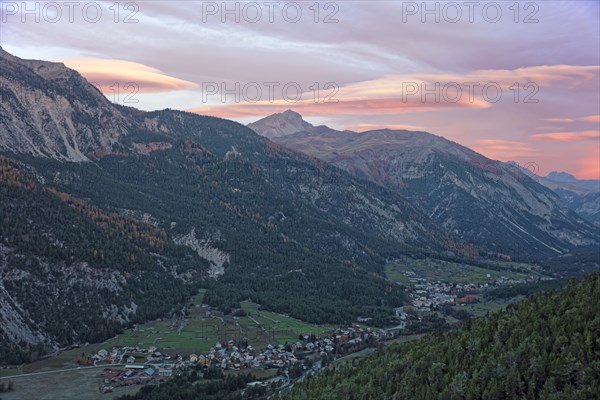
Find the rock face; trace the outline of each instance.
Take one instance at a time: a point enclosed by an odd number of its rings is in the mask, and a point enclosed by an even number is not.
[[[179,245],[186,246],[197,252],[199,256],[209,261],[210,262],[209,275],[214,278],[221,276],[224,272],[224,264],[230,262],[230,255],[225,253],[218,249],[211,246],[211,239],[197,239],[195,228],[193,228],[188,234],[179,236],[173,238],[173,242]]]
[[[125,322],[141,322],[175,313],[188,303],[190,294],[212,279],[203,301],[228,313],[248,298],[273,310],[315,323],[349,323],[366,314],[383,326],[404,299],[403,288],[382,278],[386,261],[401,255],[459,257],[473,247],[433,222],[398,193],[355,177],[322,161],[285,148],[232,121],[173,110],[162,110],[148,113],[111,104],[81,76],[60,64],[21,60],[2,51],[0,73],[2,98],[0,120],[0,242],[0,360],[19,364],[31,357],[28,347],[36,346],[35,356],[77,342],[103,341],[117,333]],[[286,114],[278,132],[290,132],[310,126],[290,112]]]
[[[292,132],[288,129],[286,135],[273,137],[274,141],[287,147],[319,158],[355,175],[400,192],[432,219],[469,242],[474,243],[492,253],[508,254],[520,258],[561,254],[580,246],[598,245],[598,230],[563,205],[555,193],[539,184],[519,168],[489,159],[465,147],[441,137],[424,132],[397,130],[377,130],[360,133],[334,130],[326,127],[313,127],[307,130]],[[271,116],[250,125],[258,134],[264,134],[261,130]]]
[[[92,151],[102,150],[106,153],[110,153],[113,145],[120,137],[128,132],[129,124],[118,108],[114,107],[96,88],[88,83],[81,75],[59,63],[31,60],[22,60],[9,54],[0,48],[0,150],[17,152],[79,162],[88,160]]]
[[[580,195],[573,192],[567,191],[560,189],[555,190],[566,205],[588,221],[600,227],[600,192],[591,193]]]
[[[288,110],[282,113],[277,113],[248,125],[253,130],[268,138],[274,138],[289,135],[301,131],[306,131],[315,127],[313,125],[303,120],[301,115],[291,110]]]
[[[600,225],[600,180],[581,180],[577,179],[572,175],[565,172],[551,172],[545,176],[540,176],[531,174],[526,171],[526,173],[539,183],[555,192],[566,206],[588,221],[598,226]],[[509,161],[509,165],[513,166],[516,164]]]
[[[545,186],[555,191],[559,196],[565,205],[576,212],[582,217],[595,225],[600,226],[600,181],[596,180],[578,180],[569,174],[552,172],[545,177],[536,177],[536,180]]]

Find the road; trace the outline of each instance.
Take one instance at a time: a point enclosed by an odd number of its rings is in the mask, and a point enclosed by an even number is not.
[[[103,368],[122,367],[127,364],[107,364],[105,365],[94,366],[84,367],[78,367],[70,368],[55,370],[38,372],[26,374],[15,375],[7,377],[0,377],[0,380],[12,380],[24,377],[28,377],[32,376],[48,374],[78,370],[82,370],[98,368]]]

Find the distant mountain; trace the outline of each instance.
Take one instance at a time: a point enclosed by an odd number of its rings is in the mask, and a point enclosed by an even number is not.
[[[536,177],[536,180],[543,185],[555,191],[567,206],[584,218],[595,225],[600,226],[600,180],[577,180],[574,176],[564,172],[552,172],[544,177]]]
[[[572,175],[565,172],[551,172],[544,177],[539,176],[535,176],[535,179],[540,183],[553,190],[559,189],[573,192],[578,195],[582,195],[600,192],[600,180],[578,180]]]
[[[545,176],[540,176],[533,174],[529,171],[522,170],[524,174],[531,176],[536,181],[557,193],[565,205],[580,215],[581,217],[594,224],[600,227],[600,180],[579,180],[569,173],[563,172],[551,172]],[[513,166],[517,164],[509,162],[508,164]]]
[[[547,179],[559,182],[576,182],[577,180],[574,176],[566,172],[562,172],[552,171],[546,177]]]
[[[228,313],[238,308],[240,301],[251,299],[266,308],[316,323],[348,324],[360,316],[370,316],[377,325],[393,322],[393,308],[404,304],[404,288],[383,278],[385,260],[403,255],[455,258],[473,252],[472,246],[433,222],[398,193],[354,177],[319,160],[282,147],[235,122],[172,110],[148,113],[110,103],[80,75],[60,64],[23,60],[0,51],[0,153],[0,195],[0,355],[15,354],[9,362],[19,362],[34,354],[26,350],[35,347],[38,354],[68,343],[105,340],[127,324],[182,311],[190,295],[200,287],[208,289],[203,301]]]
[[[583,194],[578,194],[574,192],[560,188],[556,188],[555,191],[567,206],[579,214],[579,215],[595,225],[600,226],[600,192],[594,192]]]
[[[334,130],[323,126],[315,127],[299,131],[286,130],[286,135],[272,138],[276,143],[321,159],[353,174],[399,192],[406,197],[433,220],[468,241],[474,243],[492,253],[508,254],[521,259],[554,255],[568,252],[576,247],[598,245],[598,230],[562,204],[556,194],[533,180],[519,169],[487,158],[459,144],[429,133],[399,130],[376,130],[360,133]],[[259,128],[280,117],[271,115],[251,125],[261,135]],[[297,122],[293,126],[303,126]]]
[[[301,131],[305,131],[313,129],[313,125],[303,120],[301,115],[291,110],[288,110],[282,113],[278,113],[250,124],[247,126],[257,132],[261,132],[261,135],[271,139],[274,138],[289,135]]]

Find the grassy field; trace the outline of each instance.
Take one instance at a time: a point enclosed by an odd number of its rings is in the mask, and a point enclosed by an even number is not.
[[[393,263],[388,263],[385,267],[385,271],[386,277],[390,280],[394,282],[408,283],[409,281],[408,277],[402,273],[408,270],[404,268],[400,265]]]
[[[374,348],[367,348],[358,352],[350,354],[346,356],[336,359],[333,363],[336,367],[345,366],[352,366],[355,360],[360,360],[366,357],[377,350]]]
[[[195,305],[201,305],[205,294],[207,290],[208,289],[200,289],[197,295],[192,298],[192,302],[191,303]]]
[[[6,369],[2,368],[1,370],[0,368],[0,378],[10,377],[13,376],[22,374],[24,372],[19,368],[10,368]]]
[[[114,392],[105,394],[99,393],[99,384],[101,380],[100,374],[103,368],[91,368],[85,369],[83,368],[79,370],[61,371],[30,375],[16,376],[10,379],[2,379],[0,382],[6,382],[11,379],[14,384],[14,391],[1,394],[3,400],[25,400],[23,399],[40,400],[72,399],[85,400],[110,400],[118,396],[135,393],[141,387],[136,385],[127,387],[115,388]]]
[[[373,348],[367,348],[363,350],[340,358],[334,361],[334,365],[338,366],[342,366],[346,365],[351,366],[354,360],[359,360],[373,353],[377,349]],[[387,341],[381,343],[385,346],[388,346],[394,344],[411,342],[422,338],[426,334],[415,334],[409,335],[400,336],[394,339]]]
[[[455,309],[463,310],[468,312],[474,316],[485,316],[489,312],[493,312],[501,310],[505,308],[511,302],[497,301],[492,301],[490,302],[485,302],[458,306],[454,306]]]
[[[267,344],[288,343],[297,342],[299,334],[321,334],[333,331],[335,327],[326,325],[313,325],[284,315],[261,310],[257,304],[247,302],[241,303],[248,316],[240,317],[227,316],[200,304],[205,291],[201,291],[193,300],[194,306],[189,308],[189,314],[185,319],[159,320],[139,325],[132,329],[127,329],[124,333],[102,343],[93,344],[65,351],[53,357],[24,366],[23,372],[27,373],[77,367],[77,358],[82,354],[95,354],[102,348],[110,351],[113,347],[136,346],[146,349],[152,345],[163,353],[188,355],[192,353],[205,354],[218,342],[222,343],[231,340],[238,342],[245,340],[257,349],[263,349]],[[144,357],[139,357],[140,363]]]
[[[272,340],[282,344],[286,342],[297,342],[299,334],[310,334],[321,335],[333,331],[336,327],[329,325],[313,325],[284,315],[262,310],[259,310],[259,305],[249,302],[242,302],[242,309],[249,315],[240,319],[240,324],[247,324],[256,326],[256,321],[261,328],[271,333]]]
[[[524,279],[528,270],[528,264],[504,263],[496,262],[492,267],[498,269],[490,269],[462,263],[457,263],[426,258],[427,259],[413,259],[406,257],[393,263],[389,263],[386,267],[386,275],[391,281],[408,282],[408,278],[403,273],[410,271],[414,272],[418,277],[425,278],[431,281],[440,281],[461,284],[469,283],[482,284],[494,282],[504,276],[511,279]],[[518,268],[524,272],[514,272],[507,268]]]
[[[411,335],[403,335],[389,341],[384,342],[384,346],[388,346],[394,344],[410,342],[416,340],[417,340],[425,336],[425,334],[415,334]]]

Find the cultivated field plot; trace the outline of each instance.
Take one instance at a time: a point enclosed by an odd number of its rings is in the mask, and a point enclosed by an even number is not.
[[[510,301],[488,301],[479,303],[462,305],[460,306],[454,306],[454,308],[466,311],[473,315],[477,317],[481,316],[485,316],[488,312],[490,313],[502,310],[515,301],[515,299],[511,299]]]
[[[102,343],[89,345],[65,351],[53,357],[26,365],[22,372],[29,373],[64,368],[72,368],[77,366],[76,361],[80,355],[97,353],[100,349],[110,350],[114,347],[137,346],[145,350],[151,346],[168,355],[180,354],[186,356],[192,353],[205,354],[218,342],[225,343],[230,340],[247,343],[260,350],[268,344],[296,343],[300,334],[307,335],[313,334],[318,335],[333,331],[335,327],[328,325],[314,325],[280,314],[259,310],[259,305],[248,302],[242,302],[242,308],[248,315],[240,317],[225,315],[200,304],[205,292],[203,290],[191,300],[192,307],[185,318],[177,317],[170,320],[159,320],[142,324]],[[137,362],[144,362],[147,354],[135,354]]]
[[[314,325],[280,314],[262,310],[259,310],[259,305],[249,302],[242,302],[242,308],[248,315],[240,320],[240,324],[259,325],[271,340],[271,343],[276,342],[282,344],[286,342],[291,343],[297,341],[299,334],[308,335],[312,334],[319,335],[333,331],[336,327],[329,325]]]
[[[414,259],[406,257],[395,262],[386,264],[386,275],[390,280],[405,283],[409,281],[404,272],[413,271],[417,277],[426,279],[430,281],[441,281],[450,283],[465,284],[482,284],[494,282],[502,277],[515,280],[525,279],[528,273],[532,272],[531,266],[520,263],[489,263],[490,267],[488,268],[461,263],[451,262],[427,258],[423,259]]]
[[[1,394],[3,400],[50,400],[67,399],[90,400],[110,400],[121,395],[134,393],[138,391],[140,386],[136,385],[125,387],[114,388],[114,392],[105,394],[100,393],[99,386],[101,380],[100,375],[103,368],[82,368],[73,370],[45,372],[0,379],[0,381],[5,383],[10,380],[14,382],[14,391]]]

